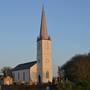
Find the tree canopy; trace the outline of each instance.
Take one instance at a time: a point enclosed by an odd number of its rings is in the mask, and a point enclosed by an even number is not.
[[[87,54],[81,55],[77,55],[73,57],[66,63],[62,66],[62,70],[64,70],[64,72],[65,78],[69,78],[67,79],[75,83],[77,83],[81,81],[86,81],[84,80],[89,81],[90,81],[90,52],[89,54],[85,55]]]

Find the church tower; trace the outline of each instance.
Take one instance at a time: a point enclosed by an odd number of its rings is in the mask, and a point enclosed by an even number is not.
[[[51,81],[52,82],[53,75],[52,66],[52,56],[51,52],[52,54],[51,47],[51,39],[48,34],[46,24],[45,14],[44,7],[42,9],[41,23],[40,30],[39,38],[38,36],[37,41],[37,59],[38,73],[38,81],[41,81],[43,83],[48,83],[46,82]]]

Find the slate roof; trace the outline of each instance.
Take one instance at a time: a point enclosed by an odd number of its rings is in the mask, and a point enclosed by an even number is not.
[[[37,63],[37,61],[32,61],[34,62],[30,62],[17,65],[16,67],[11,70],[14,71],[26,69],[30,69],[30,67],[31,67]]]

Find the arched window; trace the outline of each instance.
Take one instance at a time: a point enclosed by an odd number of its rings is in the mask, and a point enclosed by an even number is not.
[[[47,80],[49,77],[49,72],[47,70],[46,75]]]
[[[41,82],[41,76],[39,74],[38,78],[40,84]]]

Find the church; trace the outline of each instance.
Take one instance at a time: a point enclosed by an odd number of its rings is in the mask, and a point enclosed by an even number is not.
[[[52,54],[51,41],[52,43],[50,36],[48,34],[46,23],[46,21],[44,7],[42,8],[41,19],[40,33],[39,36],[37,38],[37,61],[35,61],[24,63],[17,65],[14,69],[13,67],[12,74],[14,78],[14,82],[19,83],[17,82],[26,83],[30,83],[28,84],[40,82],[42,83],[46,83],[50,81],[51,82],[52,82],[53,76],[52,61]]]

